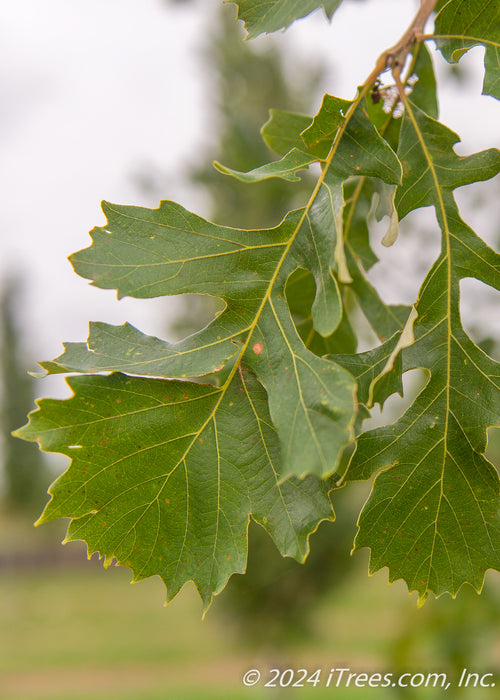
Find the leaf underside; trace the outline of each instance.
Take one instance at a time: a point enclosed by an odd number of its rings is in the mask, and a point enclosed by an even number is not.
[[[499,366],[466,335],[460,320],[459,281],[470,276],[500,290],[500,259],[462,219],[453,195],[455,188],[495,176],[500,170],[500,151],[493,149],[459,157],[453,148],[459,137],[437,121],[436,87],[431,58],[423,45],[415,47],[409,73],[420,76],[410,98],[403,96],[404,117],[397,119],[369,97],[370,85],[362,86],[351,102],[327,94],[316,117],[272,109],[262,137],[279,158],[246,173],[217,163],[219,171],[248,183],[275,177],[295,181],[300,170],[319,163],[321,175],[308,203],[273,228],[250,231],[216,225],[167,200],[155,210],[104,203],[107,225],[92,230],[92,246],[70,257],[76,272],[100,287],[138,298],[186,294],[208,295],[222,300],[223,308],[205,328],[175,344],[144,334],[134,326],[91,323],[87,343],[65,343],[63,355],[40,364],[47,374],[68,373],[73,397],[63,401],[44,398],[17,435],[70,458],[70,467],[50,488],[51,498],[39,521],[70,518],[67,540],[82,539],[106,560],[131,567],[135,580],[158,574],[165,581],[169,601],[190,580],[194,582],[206,608],[232,575],[246,570],[248,519],[263,525],[283,555],[305,560],[309,537],[324,519],[334,520],[331,498],[340,483],[375,477],[372,492],[360,515],[355,548],[370,547],[370,572],[388,566],[390,581],[402,577],[423,603],[428,594],[455,593],[466,581],[480,591],[487,568],[500,569],[500,486],[497,472],[484,456],[487,428],[499,422]],[[369,227],[373,217],[389,216],[390,224],[384,243],[394,243],[398,221],[419,207],[433,207],[441,232],[441,251],[426,277],[413,307],[385,304],[365,275],[378,261],[371,247]],[[436,18],[436,41],[447,60],[455,60],[475,42],[487,46],[485,91],[498,97],[499,74],[496,3],[484,1],[473,18],[466,2],[451,0]],[[330,17],[341,2],[242,1],[236,2],[250,36],[279,29],[321,6]],[[428,382],[396,423],[362,433],[362,424],[374,405],[403,390],[402,373],[415,368],[424,368]],[[354,319],[360,309],[381,344],[358,354]]]
[[[253,38],[264,32],[271,32],[288,27],[292,22],[307,15],[321,6],[330,18],[343,0],[300,0],[300,2],[293,0],[230,0],[238,6],[238,18],[243,20],[248,33],[248,37]]]
[[[91,554],[95,550],[110,563],[113,558],[132,569],[135,581],[158,573],[166,583],[170,600],[187,580],[194,580],[206,608],[232,573],[245,571],[247,550],[247,530],[250,515],[269,532],[282,554],[303,561],[308,551],[308,537],[323,519],[333,517],[329,496],[329,481],[310,476],[301,481],[293,477],[279,483],[276,466],[279,462],[279,444],[268,413],[265,392],[253,376],[241,373],[221,400],[221,389],[210,385],[126,376],[117,372],[110,376],[76,377],[68,380],[75,396],[67,401],[42,400],[29,429],[39,434],[43,449],[61,452],[72,458],[71,468],[51,487],[52,502],[42,516],[41,523],[60,517],[72,518],[66,540],[84,539]],[[215,418],[213,408],[217,401],[221,401]]]
[[[484,457],[487,427],[499,423],[500,366],[481,351],[466,334],[461,325],[459,303],[459,280],[470,275],[500,290],[500,258],[461,219],[451,192],[456,186],[492,176],[500,170],[500,153],[494,149],[468,157],[457,157],[452,148],[457,136],[409,102],[402,126],[399,154],[405,165],[404,183],[396,199],[400,217],[420,206],[434,205],[442,233],[442,252],[424,280],[416,306],[415,342],[402,351],[404,370],[423,367],[428,371],[428,383],[398,423],[360,435],[350,469],[350,479],[367,478],[383,469],[375,481],[372,493],[361,515],[355,547],[371,547],[370,571],[388,566],[391,580],[403,577],[411,590],[417,590],[422,602],[431,590],[436,594],[448,591],[454,595],[465,580],[480,590],[486,569],[500,566],[500,507],[498,474]]]

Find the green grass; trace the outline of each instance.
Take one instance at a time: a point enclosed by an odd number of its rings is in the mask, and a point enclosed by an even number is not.
[[[361,570],[313,611],[314,635],[277,649],[268,648],[264,627],[260,647],[247,645],[243,628],[228,617],[219,599],[202,622],[202,605],[193,587],[188,586],[165,608],[165,589],[158,577],[130,586],[130,571],[114,567],[104,570],[93,562],[85,563],[84,547],[73,543],[68,548],[80,548],[82,565],[9,572],[0,571],[0,700],[219,700],[260,700],[288,698],[304,700],[325,700],[329,698],[378,700],[403,697],[409,700],[432,700],[442,697],[444,692],[423,689],[396,696],[385,689],[308,687],[293,689],[242,687],[241,676],[249,668],[258,668],[265,676],[269,668],[329,668],[345,666],[359,672],[375,672],[424,670],[440,672],[452,658],[474,670],[479,663],[486,672],[500,669],[500,648],[498,641],[500,607],[498,586],[482,597],[466,589],[455,603],[448,597],[429,601],[421,611],[400,582],[388,588],[384,572],[370,579],[365,576],[366,552],[360,556]],[[3,522],[4,546],[17,540],[14,523]],[[32,541],[42,547],[43,529],[31,531]],[[481,690],[471,697],[493,698],[495,691]]]

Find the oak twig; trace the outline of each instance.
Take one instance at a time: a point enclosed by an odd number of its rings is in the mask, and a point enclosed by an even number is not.
[[[411,51],[416,41],[418,41],[423,32],[427,20],[436,6],[437,0],[421,0],[420,8],[406,31],[395,45],[383,52],[378,59],[375,67],[370,77],[374,81],[379,74],[390,68],[395,77],[399,77],[404,66],[408,55]]]

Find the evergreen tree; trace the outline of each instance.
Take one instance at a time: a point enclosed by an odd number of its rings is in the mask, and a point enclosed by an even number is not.
[[[18,278],[11,278],[5,283],[0,299],[0,378],[1,390],[0,431],[2,451],[0,457],[2,465],[4,502],[10,508],[25,508],[38,507],[41,502],[45,484],[45,474],[42,455],[35,446],[11,437],[11,431],[17,428],[25,419],[26,413],[33,409],[33,389],[32,380],[25,370],[27,365],[22,337],[16,322],[16,309],[21,290],[21,284]]]

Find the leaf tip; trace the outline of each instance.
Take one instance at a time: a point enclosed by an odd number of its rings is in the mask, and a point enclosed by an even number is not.
[[[100,204],[101,208],[106,217],[112,206],[112,204],[106,200],[101,200]]]
[[[43,371],[37,370],[32,370],[27,372],[28,375],[36,379],[40,379],[45,378],[48,374],[49,373],[46,368],[45,370],[44,364],[50,364],[48,363],[39,363],[40,365],[43,369]]]
[[[209,597],[209,599],[203,601],[203,609],[201,618],[203,622],[204,620],[205,622],[206,616],[212,604],[213,599],[213,595]]]
[[[231,175],[233,174],[231,170],[226,166],[223,165],[223,164],[216,160],[212,161],[212,163],[214,169],[223,174],[227,175]]]
[[[40,516],[33,524],[34,527],[38,527],[43,524],[44,524],[43,513]]]
[[[419,593],[419,596],[417,602],[417,606],[418,608],[422,608],[429,596],[429,592],[430,591],[426,590],[422,593]]]
[[[399,220],[397,212],[394,207],[391,213],[389,225],[387,230],[381,241],[382,245],[386,247],[391,247],[396,241],[398,236],[399,228]]]

